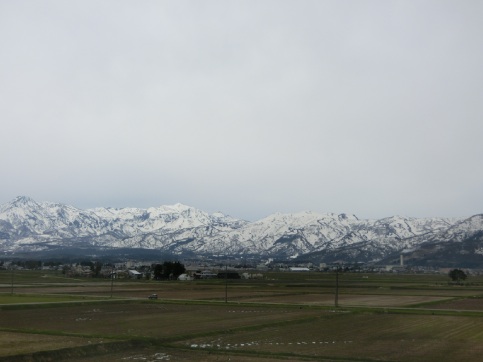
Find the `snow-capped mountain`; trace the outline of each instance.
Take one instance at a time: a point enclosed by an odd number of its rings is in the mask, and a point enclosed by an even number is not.
[[[85,210],[81,210],[71,206],[46,202],[37,202],[25,196],[21,196],[0,207],[0,246],[3,251],[40,250],[57,246],[70,246],[123,247],[155,249],[165,247],[171,243],[195,237],[199,238],[219,232],[236,228],[243,226],[247,222],[218,213],[210,214],[182,204],[145,209],[129,208],[116,209],[112,208],[100,208]]]
[[[82,210],[71,206],[47,202],[37,202],[27,197],[18,197],[12,201],[0,206],[0,251],[12,253],[78,248],[117,249],[148,249],[180,255],[220,255],[241,256],[252,255],[283,258],[302,258],[318,261],[374,262],[404,252],[418,250],[429,243],[445,245],[449,243],[460,243],[483,232],[483,215],[476,215],[466,219],[432,218],[420,219],[396,216],[377,220],[363,220],[349,214],[303,212],[290,214],[277,213],[255,222],[249,222],[218,213],[210,214],[192,207],[180,204],[143,209],[133,208],[101,208]],[[483,259],[483,244],[471,252]]]
[[[415,237],[412,240],[414,247],[402,250],[401,254],[404,255],[405,260],[412,264],[453,267],[461,266],[483,268],[483,214],[478,214],[466,219],[460,220],[449,227],[441,230],[438,232]],[[395,255],[391,255],[387,259],[389,262]]]

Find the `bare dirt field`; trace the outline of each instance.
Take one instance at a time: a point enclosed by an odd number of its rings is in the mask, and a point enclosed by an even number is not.
[[[265,281],[207,281],[179,282],[134,281],[76,280],[46,283],[44,277],[24,276],[14,289],[7,283],[0,285],[0,362],[43,361],[103,362],[112,361],[266,361],[422,361],[480,361],[483,350],[483,288],[478,283],[456,287],[449,285],[439,276],[371,275],[369,279],[356,275],[344,275],[344,287],[339,290],[339,308],[334,307],[333,275],[317,273],[298,275],[280,273]],[[158,293],[158,300],[149,301],[147,295]],[[8,281],[8,274],[2,277]]]
[[[351,313],[334,316],[321,316],[310,321],[293,324],[286,328],[271,326],[251,331],[241,331],[231,334],[197,338],[179,343],[194,349],[208,349],[242,351],[255,351],[276,354],[292,354],[299,359],[305,356],[324,358],[328,357],[342,359],[356,356],[365,360],[409,361],[456,361],[460,360],[479,361],[483,352],[483,320],[466,317],[438,316],[423,316],[378,314]]]
[[[169,361],[181,361],[190,362],[194,361],[201,362],[219,362],[223,361],[252,362],[272,362],[289,361],[294,359],[280,358],[270,358],[269,356],[259,357],[255,355],[244,356],[232,353],[212,353],[211,351],[195,350],[184,350],[161,347],[146,347],[144,348],[134,349],[130,351],[114,352],[107,353],[90,357],[75,357],[68,360],[71,362],[108,362],[119,361],[136,362],[141,361],[146,362]]]
[[[9,355],[76,347],[99,343],[107,344],[139,340],[147,343],[119,351],[112,349],[94,356],[65,353],[70,361],[182,360],[219,361],[226,360],[247,361],[266,360],[279,361],[284,360],[339,359],[350,360],[356,356],[365,360],[406,361],[455,361],[462,357],[467,361],[478,361],[483,351],[483,318],[477,317],[437,315],[420,315],[365,312],[353,312],[341,310],[321,310],[316,308],[231,305],[166,304],[161,302],[145,302],[141,303],[111,303],[92,306],[79,306],[6,310],[1,311],[0,330],[14,330],[23,333],[1,332],[0,357]]]
[[[431,308],[438,309],[462,310],[468,310],[483,311],[483,298],[479,297],[477,298],[459,299],[447,301],[432,305]]]
[[[320,314],[321,310],[308,310],[296,308],[255,308],[239,307],[235,305],[220,305],[212,306],[191,304],[187,305],[171,304],[165,304],[158,302],[137,304],[133,303],[121,304],[111,304],[88,306],[74,306],[55,308],[33,309],[8,310],[2,311],[0,327],[5,328],[51,332],[55,331],[80,335],[104,335],[113,338],[129,338],[136,337],[167,338],[173,335],[180,335],[198,333],[204,333],[215,330],[227,330],[255,324],[272,323],[314,316]]]
[[[338,305],[343,307],[356,306],[389,307],[401,307],[416,304],[445,300],[448,298],[427,296],[405,296],[383,295],[347,295],[340,296],[338,300]],[[272,303],[297,303],[311,305],[333,306],[335,303],[334,295],[324,294],[302,294],[300,295],[287,295],[260,297],[256,297],[246,298],[245,301]]]
[[[80,285],[23,287],[16,288],[16,293],[36,294],[34,293],[80,296],[124,298],[133,298],[146,299],[151,293],[156,293],[159,299],[166,300],[192,300],[225,301],[225,296],[229,302],[291,303],[311,305],[334,306],[334,288],[319,288],[315,287],[289,288],[257,285],[251,288],[245,285],[231,284],[226,290],[224,284],[216,284],[210,285],[191,283],[124,283],[117,285],[111,290],[108,283],[85,283]],[[475,291],[462,289],[454,290],[428,290],[425,294],[424,290],[398,289],[373,290],[356,288],[352,289],[345,288],[339,293],[339,306],[372,306],[376,307],[393,306],[409,306],[415,304],[442,301],[458,296],[473,296]]]
[[[42,334],[20,333],[0,331],[0,356],[11,356],[17,354],[26,354],[38,351],[55,350],[62,348],[71,348],[75,347],[101,343],[103,339],[95,338],[86,338],[70,336],[44,335]]]

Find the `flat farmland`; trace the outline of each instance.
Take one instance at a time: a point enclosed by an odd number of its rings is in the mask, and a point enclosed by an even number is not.
[[[362,306],[385,307],[402,307],[417,304],[448,300],[444,297],[440,297],[419,295],[414,296],[386,295],[371,294],[373,295],[344,294],[338,298],[338,305],[349,307]],[[272,303],[283,301],[283,303],[291,303],[311,305],[333,306],[335,302],[334,296],[327,294],[292,294],[294,295],[268,296],[256,296],[244,299],[246,301]]]
[[[285,358],[281,359],[278,356],[272,357],[263,354],[261,357],[256,354],[250,353],[246,355],[234,353],[215,353],[209,350],[195,349],[187,349],[164,347],[144,347],[140,348],[135,348],[128,351],[118,351],[114,350],[106,354],[100,355],[98,354],[92,357],[79,357],[71,356],[69,362],[110,362],[114,361],[133,362],[143,361],[152,362],[159,361],[212,362],[230,361],[243,362],[276,362],[293,360]]]
[[[87,338],[68,336],[63,336],[40,334],[22,333],[8,332],[2,331],[0,334],[0,356],[8,357],[17,354],[27,354],[39,351],[57,350],[61,348],[70,348],[101,343],[103,339],[93,338]]]
[[[10,330],[31,331],[42,331],[53,334],[57,331],[71,335],[106,336],[117,339],[122,339],[138,337],[157,338],[169,338],[174,335],[193,334],[216,330],[229,330],[254,325],[269,324],[312,317],[320,314],[321,310],[306,310],[298,308],[249,308],[245,306],[229,305],[167,304],[159,302],[148,302],[144,303],[111,303],[82,306],[70,306],[44,309],[40,311],[35,309],[3,310],[0,327]]]
[[[161,299],[215,300],[224,300],[226,296],[231,301],[259,301],[296,303],[298,298],[302,303],[305,296],[311,302],[329,303],[335,294],[335,277],[333,273],[266,273],[263,280],[227,280],[219,280],[177,281],[115,280],[113,284],[107,279],[91,279],[67,278],[58,273],[35,271],[16,271],[12,280],[10,272],[0,270],[0,293],[21,295],[26,294],[47,294],[125,298],[145,298],[152,293],[157,293]],[[483,296],[483,277],[479,276],[471,277],[471,283],[462,286],[449,284],[447,275],[378,275],[345,274],[339,277],[339,302],[350,301],[357,296],[375,296],[374,301],[380,296],[410,297],[415,296],[437,298],[460,298]]]
[[[241,331],[227,335],[222,335],[191,339],[179,343],[192,349],[207,349],[255,352],[271,355],[291,356],[296,359],[310,358],[315,359],[346,359],[396,361],[479,361],[483,352],[483,319],[479,318],[429,315],[422,316],[360,313],[339,314],[335,315],[322,315],[310,321],[292,324],[283,328],[276,326],[247,331]]]
[[[333,273],[267,273],[262,280],[227,280],[173,281],[117,280],[113,283],[104,279],[70,279],[54,273],[16,271],[13,284],[11,274],[0,270],[0,361],[29,361],[64,360],[80,362],[101,361],[177,361],[330,361],[334,360],[355,361],[481,361],[483,341],[483,280],[475,276],[466,285],[451,285],[445,275],[375,275],[345,274],[340,277],[338,301],[339,307],[335,307],[335,279]],[[158,300],[148,300],[147,295],[158,294]]]
[[[443,301],[443,302],[432,305],[432,308],[441,309],[452,310],[483,311],[483,297],[475,297],[473,298],[454,299],[447,301]]]
[[[9,332],[10,337],[0,350],[8,357],[14,349],[25,353],[37,348],[44,350],[88,345],[124,341],[141,340],[147,343],[120,352],[114,349],[106,355],[90,357],[94,360],[124,360],[132,358],[169,356],[170,360],[188,360],[200,354],[206,361],[227,360],[227,356],[239,360],[267,357],[273,360],[333,360],[337,359],[375,361],[453,361],[463,359],[467,361],[478,361],[483,351],[483,317],[436,315],[421,315],[323,310],[307,308],[258,307],[227,305],[185,305],[155,302],[151,303],[129,303],[100,306],[81,306],[41,309],[2,311],[1,330],[18,330],[17,334]],[[83,361],[85,357],[78,357],[74,360]]]
[[[58,295],[50,294],[52,295],[38,294],[0,294],[0,305],[7,305],[30,304],[34,303],[38,304],[43,303],[60,303],[77,302],[91,300],[99,300],[99,298],[91,298],[84,296]]]

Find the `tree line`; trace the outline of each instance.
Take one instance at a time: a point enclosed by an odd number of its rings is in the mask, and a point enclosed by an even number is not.
[[[68,274],[73,264],[89,269],[92,277],[105,277],[105,273],[101,272],[108,269],[110,275],[111,270],[114,268],[114,264],[110,263],[104,263],[100,261],[96,261],[84,260],[77,263],[67,265],[60,262],[43,262],[39,260],[20,260],[16,261],[13,261],[9,264],[20,268],[32,270],[38,270],[44,267],[62,267],[63,274]],[[136,269],[144,274],[148,280],[151,277],[156,280],[164,280],[177,279],[179,275],[183,274],[186,270],[185,266],[180,261],[163,261],[165,262],[142,266]],[[0,269],[4,266],[4,262],[0,260]]]
[[[165,280],[176,279],[182,274],[186,271],[184,265],[178,261],[174,262],[166,261],[162,264],[152,264],[153,274],[153,278],[156,280]]]

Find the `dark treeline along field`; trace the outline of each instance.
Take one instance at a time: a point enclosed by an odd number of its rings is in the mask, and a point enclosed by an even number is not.
[[[448,275],[422,274],[307,272],[264,272],[260,279],[218,279],[185,281],[171,280],[147,280],[68,277],[60,271],[34,270],[0,270],[0,361],[127,361],[131,360],[210,361],[424,361],[480,361],[483,348],[483,276],[470,275],[463,282],[453,283]],[[158,300],[147,299],[152,294],[157,294]]]

